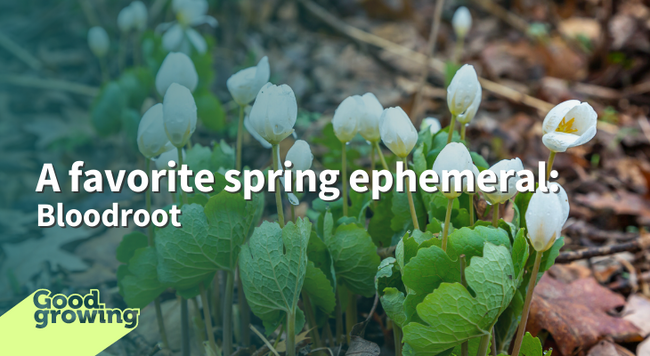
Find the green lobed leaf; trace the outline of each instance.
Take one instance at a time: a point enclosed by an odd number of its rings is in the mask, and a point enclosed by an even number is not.
[[[167,287],[158,280],[157,275],[157,255],[156,250],[152,247],[147,246],[136,250],[129,262],[128,267],[128,272],[118,277],[118,284],[120,284],[120,291],[125,301],[130,308],[144,308],[163,292]]]
[[[216,96],[206,89],[207,90],[200,90],[194,94],[197,108],[197,116],[208,129],[215,131],[220,131],[224,129],[226,125],[225,118],[226,120],[226,114],[221,102]]]
[[[427,296],[422,303],[417,306],[417,313],[424,323],[412,322],[404,327],[404,340],[412,349],[415,355],[434,355],[454,347],[468,340],[490,334],[492,326],[496,321],[498,317],[507,307],[516,291],[516,287],[514,279],[514,268],[511,258],[511,252],[504,246],[496,246],[490,243],[485,243],[483,257],[474,256],[465,271],[467,283],[474,293],[475,297],[464,287],[459,283],[443,283],[432,293]]]
[[[411,215],[410,206],[407,193],[399,193],[395,190],[392,195],[392,202],[391,211],[393,215],[390,226],[393,231],[399,233],[400,235],[407,231],[411,231],[414,230],[413,220]],[[427,213],[423,204],[421,196],[418,194],[413,194],[413,201],[419,225],[423,227],[426,225],[426,217]]]
[[[395,288],[403,292],[407,292],[406,291],[401,279],[401,274],[399,265],[394,257],[388,257],[381,261],[380,265],[378,267],[376,275],[375,282],[376,289],[380,296],[383,296],[385,288]]]
[[[527,331],[522,341],[522,345],[518,356],[551,356],[551,351],[545,354],[542,347],[542,344],[539,338],[533,336]]]
[[[307,269],[307,250],[311,229],[311,224],[308,220],[299,218],[296,224],[289,222],[282,230],[277,223],[264,222],[260,227],[256,228],[246,245],[242,246],[239,263],[241,278],[247,299],[253,313],[264,321],[265,328],[270,332],[269,328],[276,326],[283,322],[287,315],[304,316],[297,306]],[[301,330],[296,326],[296,331]]]
[[[370,207],[374,214],[370,220],[368,227],[368,231],[374,243],[378,247],[389,247],[394,233],[391,228],[391,222],[393,215],[391,208],[392,206],[392,191],[382,194],[376,208],[371,203]]]
[[[222,139],[219,144],[215,144],[212,155],[211,159],[212,169],[217,171],[221,168],[228,169],[235,169],[235,150],[231,147]]]
[[[148,246],[148,236],[141,232],[133,232],[123,236],[122,240],[120,244],[116,250],[116,259],[123,263],[128,263],[133,256],[136,250]]]
[[[407,320],[407,316],[404,309],[404,303],[405,297],[403,292],[395,288],[390,287],[384,289],[383,294],[380,298],[384,310],[389,318],[399,326],[402,327],[404,326]]]
[[[346,285],[349,290],[356,294],[362,295],[366,297],[372,297],[375,292],[374,277],[380,262],[380,259],[376,252],[376,248],[366,230],[353,223],[339,226],[333,235],[332,230],[333,225],[332,220],[331,213],[327,212],[325,217],[324,236],[323,241],[330,252],[334,265],[338,281]]]
[[[224,192],[210,198],[204,209],[199,204],[184,205],[179,220],[183,227],[178,229],[170,225],[160,230],[156,240],[156,247],[159,257],[158,272],[160,280],[179,289],[185,289],[195,286],[201,281],[212,276],[216,270],[234,271],[241,244],[245,241],[254,218],[254,207],[252,203],[245,201],[241,195]]]
[[[336,298],[334,293],[334,289],[330,281],[320,268],[315,266],[312,261],[308,261],[306,273],[303,286],[303,291],[306,292],[313,306],[321,309],[325,314],[331,314],[334,310],[336,302]]]

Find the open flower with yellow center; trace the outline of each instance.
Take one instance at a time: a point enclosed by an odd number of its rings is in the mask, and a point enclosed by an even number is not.
[[[207,44],[205,40],[193,27],[205,24],[215,27],[219,24],[214,17],[207,15],[208,7],[208,2],[205,0],[172,0],[172,8],[176,16],[176,21],[160,24],[157,29],[159,31],[164,31],[162,42],[164,48],[169,51],[182,52],[189,55],[193,47],[199,53],[204,54],[207,49]]]
[[[597,131],[597,114],[593,108],[588,103],[575,100],[570,100],[559,104],[549,111],[543,122],[543,142],[552,152],[565,152],[568,148],[581,145],[591,140],[595,135]]]

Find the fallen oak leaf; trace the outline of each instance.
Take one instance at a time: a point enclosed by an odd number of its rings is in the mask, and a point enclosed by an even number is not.
[[[639,334],[639,329],[630,322],[621,318],[611,316],[606,312],[625,305],[625,301],[623,297],[601,286],[593,277],[579,278],[569,283],[564,283],[545,274],[541,279],[535,289],[531,307],[528,329],[533,335],[537,335],[541,330],[547,330],[559,346],[559,351],[564,355],[573,355],[586,351],[607,335],[617,341],[633,342],[642,340]]]

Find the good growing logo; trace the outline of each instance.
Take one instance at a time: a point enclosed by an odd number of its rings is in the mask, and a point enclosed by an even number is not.
[[[85,324],[86,323],[123,323],[125,328],[131,329],[137,326],[139,317],[140,310],[128,308],[123,310],[115,308],[105,308],[105,304],[100,302],[99,290],[93,289],[83,297],[79,294],[73,294],[69,296],[61,294],[52,295],[50,291],[46,289],[39,289],[33,296],[33,302],[37,309],[33,316],[36,323],[36,328],[41,329],[46,327],[50,324],[61,322],[68,324],[77,323]]]

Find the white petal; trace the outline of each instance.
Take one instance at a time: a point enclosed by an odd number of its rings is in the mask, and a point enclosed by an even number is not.
[[[185,33],[189,40],[197,51],[198,53],[202,54],[206,52],[207,50],[207,43],[203,37],[202,35],[201,35],[195,30],[191,28],[187,28],[189,29],[186,29]]]
[[[456,11],[453,16],[452,21],[452,25],[457,37],[464,37],[469,31],[471,27],[472,22],[472,18],[469,10],[464,6],[460,6]]]
[[[176,83],[172,83],[168,88],[163,100],[163,118],[168,138],[176,147],[183,147],[188,141],[196,126],[197,116],[197,108],[193,97],[188,88]]]
[[[313,155],[309,145],[306,141],[302,140],[297,140],[289,150],[286,155],[285,160],[292,162],[292,168],[291,168],[294,172],[298,170],[304,171],[310,169],[313,161]]]
[[[380,139],[379,124],[379,120],[383,111],[383,107],[374,94],[370,93],[367,93],[362,96],[364,103],[364,111],[359,120],[359,132],[363,138],[370,142],[375,142]]]
[[[593,108],[589,104],[585,102],[575,106],[565,114],[567,123],[571,119],[575,120],[573,121],[572,128],[578,130],[573,133],[580,136],[584,133],[592,128],[595,128],[597,124],[597,114]]]
[[[583,144],[588,142],[596,135],[597,131],[597,130],[596,126],[592,126],[585,132],[574,142],[568,147],[575,147]]]
[[[580,137],[576,135],[562,132],[556,132],[555,131],[543,135],[542,139],[545,146],[550,150],[556,152],[565,152],[567,148],[571,147]]]
[[[147,110],[140,121],[137,136],[137,143],[139,150],[145,157],[150,158],[157,156],[171,148],[167,145],[170,143],[165,130],[163,119],[163,105],[159,103],[153,106]]]
[[[158,93],[162,96],[164,96],[167,89],[172,83],[177,83],[182,85],[193,91],[196,87],[198,83],[198,75],[191,59],[186,54],[178,52],[170,52],[164,59],[156,76],[155,83]]]
[[[179,24],[174,24],[163,34],[162,39],[162,44],[164,48],[168,51],[178,51],[184,38],[184,32],[182,28]]]
[[[543,133],[545,134],[556,130],[561,121],[572,108],[580,104],[580,100],[568,100],[557,105],[548,112],[543,122]]]
[[[293,131],[297,116],[297,104],[294,92],[289,86],[285,84],[278,86],[267,83],[258,93],[254,104],[250,114],[250,122],[252,127],[267,141],[272,144],[277,144],[290,135]]]
[[[382,141],[394,154],[401,158],[407,157],[413,149],[418,140],[418,134],[411,120],[401,107],[393,107],[384,110],[380,119],[380,133]]]
[[[250,119],[248,115],[247,115],[244,120],[244,125],[247,130],[264,148],[268,149],[272,148],[272,145],[267,141],[259,135],[250,122]]]
[[[365,104],[361,96],[357,95],[347,97],[347,98],[342,101],[335,111],[332,121],[334,131],[338,139],[342,142],[346,143],[352,140],[358,131],[359,127],[359,120],[365,110]]]
[[[473,66],[466,64],[457,71],[447,89],[447,101],[450,112],[454,115],[459,115],[468,110],[470,106],[477,96],[477,91],[482,90],[475,70]]]

